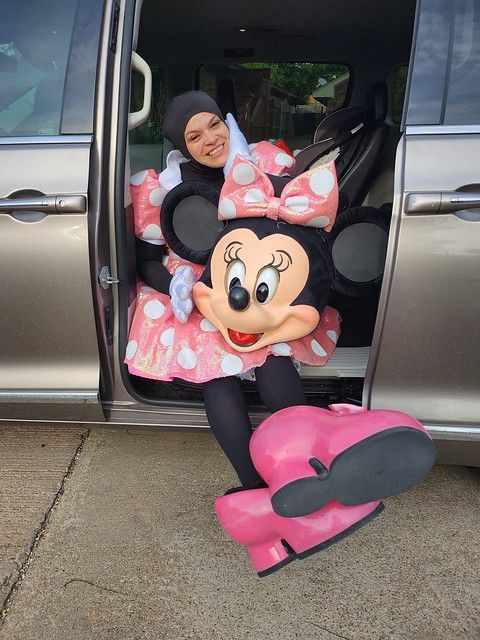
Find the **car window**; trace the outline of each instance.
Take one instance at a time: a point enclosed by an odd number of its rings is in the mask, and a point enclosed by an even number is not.
[[[401,65],[396,67],[394,71],[393,84],[392,109],[392,122],[395,124],[401,124],[403,109],[406,87],[408,72],[408,65]]]
[[[38,0],[33,3],[29,0],[14,0],[2,7],[2,18],[0,24],[0,136],[24,136],[59,135],[60,129],[66,72],[78,0]]]
[[[444,122],[447,125],[480,124],[480,2],[473,0],[455,0],[455,15],[452,27],[452,50],[447,81]]]
[[[350,75],[348,67],[342,64],[293,62],[283,63],[252,62],[221,66],[203,65],[199,71],[199,88],[207,92],[214,98],[224,111],[236,112],[237,119],[249,142],[255,142],[265,139],[284,139],[292,149],[300,148],[310,144],[317,125],[327,114],[345,105],[348,97]]]
[[[138,127],[129,132],[130,163],[132,174],[148,166],[160,171],[165,167],[164,162],[166,155],[171,147],[164,148],[163,125],[163,118],[168,100],[168,87],[164,72],[160,67],[152,67],[152,95],[151,108],[148,120]],[[130,105],[130,112],[140,110],[143,104],[144,86],[144,78],[137,73],[132,73],[131,82]]]
[[[476,0],[420,0],[417,30],[415,41],[406,123],[410,125],[455,125],[480,124],[480,3]]]

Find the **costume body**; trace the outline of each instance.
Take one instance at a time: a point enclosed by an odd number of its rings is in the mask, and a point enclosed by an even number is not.
[[[175,316],[170,297],[173,276],[186,267],[190,267],[196,280],[204,268],[188,261],[169,251],[165,257],[165,243],[160,224],[160,209],[166,194],[179,184],[193,180],[212,185],[220,190],[224,180],[223,171],[203,166],[189,155],[184,136],[189,117],[201,111],[212,113],[223,119],[216,104],[205,93],[190,92],[174,99],[165,117],[165,134],[177,148],[168,155],[166,168],[159,176],[152,170],[141,172],[131,178],[131,187],[137,243],[137,268],[141,279],[137,285],[136,307],[131,325],[125,360],[129,370],[134,375],[167,381],[178,378],[203,385],[207,416],[214,435],[235,469],[243,486],[262,486],[263,482],[252,464],[248,448],[252,427],[243,395],[239,376],[255,376],[259,392],[267,408],[273,412],[285,407],[304,404],[306,400],[300,378],[292,360],[318,366],[325,364],[335,347],[339,332],[339,315],[331,308],[326,309],[314,334],[303,339],[272,345],[248,354],[239,354],[226,343],[217,328],[193,308],[187,322],[182,322]],[[260,142],[249,154],[271,177],[279,189],[288,181],[288,177],[282,178],[294,164],[293,156],[268,142]],[[230,137],[235,126],[229,121]]]
[[[146,260],[143,264],[143,273],[148,278],[147,283],[138,281],[136,307],[131,325],[125,360],[130,372],[135,375],[165,381],[171,381],[178,378],[194,383],[204,383],[214,379],[235,375],[248,376],[249,372],[265,363],[269,355],[289,356],[299,363],[321,367],[326,363],[335,348],[339,333],[339,317],[337,312],[329,307],[325,308],[317,328],[309,335],[300,339],[271,345],[245,354],[240,354],[228,346],[215,326],[194,307],[187,322],[183,323],[176,319],[171,307],[168,289],[162,292],[154,289],[161,277],[167,286],[171,279],[164,275],[158,260]],[[164,248],[165,242],[160,225],[160,208],[166,193],[181,181],[180,166],[183,159],[176,150],[169,155],[166,170],[158,176],[152,169],[132,175],[131,186],[136,238],[149,243],[155,252]],[[287,162],[289,157],[273,145],[261,142],[262,155],[257,156],[260,168],[264,166],[280,175],[289,167],[275,163],[275,156]],[[170,251],[164,259],[164,266],[171,277],[180,267],[191,266],[197,280],[203,271],[203,266],[188,262]]]

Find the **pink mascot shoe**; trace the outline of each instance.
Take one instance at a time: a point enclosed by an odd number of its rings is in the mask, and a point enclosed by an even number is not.
[[[312,515],[295,518],[286,518],[278,516],[272,509],[269,489],[251,489],[223,496],[215,501],[215,511],[222,526],[230,537],[247,548],[251,562],[260,577],[268,575],[296,559],[302,559],[344,538],[371,520],[383,510],[383,504],[377,501],[355,506],[346,507],[334,501]]]
[[[423,426],[405,413],[387,410],[369,410],[349,404],[330,405],[330,410],[307,406],[287,407],[266,419],[255,431],[250,442],[250,451],[254,465],[269,487],[273,510],[280,516],[294,518],[315,512],[334,500],[344,505],[360,505],[381,499],[408,489],[420,482],[433,465],[437,449]]]

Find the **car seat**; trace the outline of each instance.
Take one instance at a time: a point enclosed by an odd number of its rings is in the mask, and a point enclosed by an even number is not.
[[[332,112],[324,118],[315,131],[313,144],[300,151],[296,156],[296,175],[305,171],[328,156],[335,160],[341,195],[341,209],[361,205],[367,192],[378,157],[389,132],[389,126],[384,122],[387,113],[388,99],[387,88],[385,82],[378,82],[372,86],[367,106],[350,107]]]

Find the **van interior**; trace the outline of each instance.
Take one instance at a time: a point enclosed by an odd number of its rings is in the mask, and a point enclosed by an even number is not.
[[[207,0],[199,4],[187,0],[166,5],[150,0],[144,0],[138,19],[135,50],[148,63],[153,75],[153,96],[149,120],[129,132],[127,174],[150,168],[161,171],[171,147],[162,137],[162,119],[166,103],[173,96],[190,89],[201,89],[209,93],[224,111],[234,113],[249,142],[280,139],[296,154],[297,172],[306,170],[330,153],[335,159],[341,195],[340,209],[350,209],[354,224],[335,230],[334,259],[338,277],[329,304],[338,309],[342,317],[342,332],[331,360],[323,367],[304,367],[301,372],[310,402],[321,405],[342,401],[360,403],[376,318],[392,209],[395,155],[401,132],[401,123],[415,15],[415,0],[298,0],[295,4],[265,0],[259,3]],[[172,400],[189,403],[201,401],[201,389],[183,382],[164,383],[131,376],[125,366],[123,379],[131,393],[143,402],[154,404]],[[143,78],[132,72],[130,111],[137,109],[143,98]],[[244,382],[246,396],[251,407],[260,405],[253,382]],[[123,309],[123,337],[128,338],[127,308]]]

